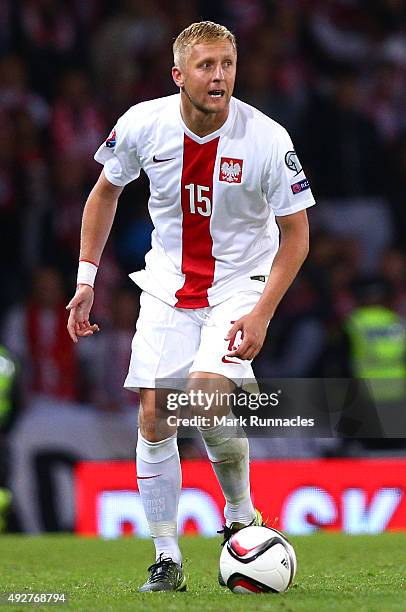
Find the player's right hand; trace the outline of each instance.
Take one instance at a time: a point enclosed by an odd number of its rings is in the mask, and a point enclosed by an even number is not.
[[[89,285],[81,284],[78,285],[74,296],[65,308],[70,311],[67,326],[67,328],[70,336],[76,344],[78,341],[78,337],[87,337],[100,330],[97,324],[90,324],[89,319],[90,311],[92,307],[94,298],[94,289]]]

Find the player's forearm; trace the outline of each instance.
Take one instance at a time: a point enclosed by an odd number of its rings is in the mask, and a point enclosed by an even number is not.
[[[90,261],[98,265],[104,248],[111,230],[117,207],[118,199],[121,189],[116,187],[103,178],[98,181],[91,192],[86,203],[83,214],[81,233],[80,259]]]
[[[289,228],[282,231],[280,246],[277,254],[275,257],[267,283],[261,297],[253,311],[256,314],[261,316],[269,321],[273,316],[278,305],[295,278],[307,256],[309,249],[309,236],[307,224],[306,227]]]

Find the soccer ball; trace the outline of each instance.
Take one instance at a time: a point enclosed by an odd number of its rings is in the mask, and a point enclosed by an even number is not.
[[[220,572],[225,583],[233,593],[277,593],[286,591],[292,582],[296,572],[297,565],[296,556],[293,548],[283,534],[276,530],[260,526],[250,526],[240,530],[232,536],[224,546],[220,558]]]

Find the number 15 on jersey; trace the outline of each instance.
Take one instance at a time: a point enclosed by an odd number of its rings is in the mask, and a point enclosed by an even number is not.
[[[206,186],[198,185],[192,183],[185,186],[185,189],[189,191],[189,196],[190,212],[193,214],[199,214],[203,216],[207,217],[211,215],[211,202],[209,198],[203,192],[209,192],[210,188]]]

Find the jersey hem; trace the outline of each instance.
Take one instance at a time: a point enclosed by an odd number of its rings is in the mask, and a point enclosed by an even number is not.
[[[302,210],[304,210],[316,204],[315,200],[311,199],[301,203],[295,206],[289,207],[291,208],[275,211],[277,210],[273,210],[275,217],[282,216],[286,216]]]
[[[187,310],[197,310],[203,307],[188,308],[184,306],[180,307],[176,306],[177,300],[174,300],[169,292],[162,293],[162,287],[157,284],[150,275],[148,277],[148,271],[144,269],[128,275],[131,280],[142,290],[172,307]],[[227,289],[214,295],[208,295],[209,303],[204,307],[213,307],[222,303],[237,293],[241,292],[252,291],[258,294],[259,298],[265,288],[266,282],[258,284],[258,282],[252,280],[248,280],[251,274],[243,278],[239,277],[237,282],[232,283]],[[268,279],[269,273],[263,275]],[[255,286],[250,284],[255,282]],[[257,273],[252,271],[252,274]],[[270,269],[271,265],[267,267]]]
[[[141,388],[154,389],[171,389],[178,390],[182,391],[184,389],[179,389],[178,385],[171,384],[170,382],[163,384],[162,379],[158,380],[160,381],[137,378],[131,378],[131,382],[126,380],[123,386],[126,390],[139,393]]]
[[[102,162],[98,162],[103,165],[104,173],[106,178],[109,182],[115,186],[120,187],[125,187],[127,184],[127,182],[120,182],[120,180],[113,177],[108,169],[108,167]]]

